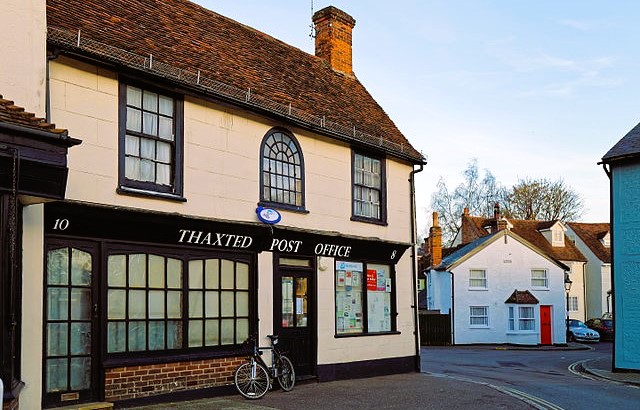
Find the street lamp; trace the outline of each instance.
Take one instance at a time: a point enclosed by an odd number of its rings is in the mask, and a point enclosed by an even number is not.
[[[566,293],[566,337],[568,340],[569,336],[569,292],[571,288],[572,282],[570,279],[569,274],[568,272],[565,272],[564,282],[564,286]]]

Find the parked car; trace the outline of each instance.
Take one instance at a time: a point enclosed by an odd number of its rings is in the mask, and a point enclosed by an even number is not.
[[[587,327],[585,323],[579,320],[573,319],[569,319],[568,324],[568,341],[596,342],[599,342],[600,338],[600,334],[596,331]]]
[[[597,331],[600,335],[601,340],[607,340],[612,341],[614,337],[613,326],[613,319],[609,318],[592,318],[586,321],[587,327]]]

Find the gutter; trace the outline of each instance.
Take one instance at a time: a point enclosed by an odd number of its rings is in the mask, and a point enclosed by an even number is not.
[[[0,130],[7,130],[13,133],[25,133],[44,140],[50,143],[58,143],[61,145],[68,147],[78,145],[83,141],[72,137],[70,137],[64,133],[57,133],[27,126],[23,126],[0,121]]]
[[[414,368],[416,372],[420,372],[420,363],[421,365],[420,354],[419,325],[417,279],[418,269],[417,270],[416,233],[416,222],[415,189],[415,174],[422,172],[425,164],[421,163],[418,169],[414,169],[410,172],[410,176],[409,180],[410,184],[410,207],[411,229],[411,247],[412,251],[411,255],[412,261],[412,278],[413,304],[415,351],[414,361]]]

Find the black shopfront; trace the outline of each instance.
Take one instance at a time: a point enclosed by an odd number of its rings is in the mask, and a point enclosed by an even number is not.
[[[4,388],[3,403],[10,408],[16,406],[19,395],[24,384],[21,380],[20,349],[22,288],[21,275],[21,250],[22,210],[24,204],[40,203],[52,199],[64,199],[68,173],[67,162],[67,152],[70,147],[80,144],[80,140],[68,136],[66,130],[52,130],[38,126],[38,119],[21,111],[12,111],[2,104],[0,123],[0,316],[0,375]]]

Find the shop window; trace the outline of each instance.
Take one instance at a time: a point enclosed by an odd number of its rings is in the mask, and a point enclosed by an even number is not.
[[[390,332],[396,330],[394,321],[395,313],[394,277],[391,266],[387,265],[357,262],[336,261],[335,281],[336,291],[336,331],[337,335]]]
[[[247,264],[223,259],[189,260],[189,302],[188,347],[216,346],[240,343],[248,338],[249,332],[249,268]]]
[[[107,353],[152,351],[241,344],[249,336],[249,264],[223,259],[203,259],[189,260],[185,270],[182,260],[145,253],[130,254],[112,254],[107,257]]]
[[[383,160],[359,153],[353,153],[353,183],[352,192],[353,198],[352,219],[366,221],[383,223],[386,221],[385,196],[385,172]]]
[[[178,196],[182,194],[182,154],[182,100],[150,89],[122,83],[120,101],[120,171],[119,185],[120,192],[155,194],[165,194]]]
[[[295,138],[286,131],[275,129],[266,134],[262,142],[261,151],[262,160],[261,165],[261,202],[272,205],[299,210],[304,210],[304,165],[302,153]]]
[[[508,306],[508,330],[512,332],[532,332],[536,330],[535,306]]]

